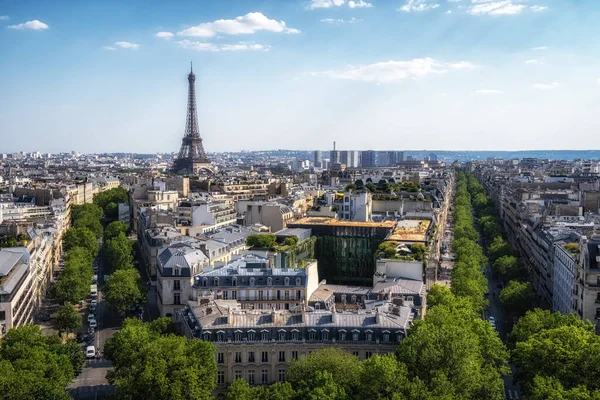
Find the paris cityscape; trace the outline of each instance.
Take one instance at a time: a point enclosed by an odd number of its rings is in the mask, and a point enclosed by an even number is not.
[[[39,2],[0,2],[0,50],[9,60],[0,71],[0,183],[0,398],[10,400],[42,399],[407,400],[600,400],[600,143],[597,138],[597,96],[589,87],[600,82],[586,73],[600,64],[590,56],[578,76],[530,84],[519,92],[514,83],[524,71],[500,73],[465,48],[488,42],[490,60],[501,55],[539,79],[571,67],[554,60],[594,48],[593,37],[574,45],[578,34],[593,32],[600,7],[545,0],[403,0],[392,3],[380,0],[206,1],[214,10],[183,0],[194,16],[170,4],[134,0],[130,4],[57,2],[55,8]],[[442,45],[411,60],[397,61],[406,49],[390,55],[375,45],[376,63],[359,65],[337,49],[304,62],[311,73],[272,74],[269,58],[284,72],[316,46],[311,40],[333,29],[332,44],[363,31],[370,40],[392,41],[420,20],[447,26],[429,30]],[[78,64],[67,65],[59,58],[110,29],[138,40],[105,39]],[[419,97],[442,74],[469,96],[441,88],[422,103],[406,107],[401,96]],[[100,26],[83,29],[81,39],[66,49],[56,41],[82,27],[93,14]],[[57,58],[28,64],[40,44],[56,45]],[[485,76],[496,76],[498,88],[472,88],[457,74],[472,71],[475,85],[488,85]],[[486,34],[456,50],[466,30]],[[519,34],[498,43],[495,35],[509,27]],[[82,89],[83,76],[91,81],[80,97],[63,100]],[[345,70],[324,66],[333,61],[348,62]],[[134,18],[135,29],[122,27],[122,18]],[[421,37],[410,51],[432,45]],[[457,107],[441,111],[448,96]],[[98,70],[108,67],[104,89]],[[61,13],[83,19],[67,23]],[[224,111],[223,94],[234,98]],[[397,27],[391,13],[410,27]],[[26,78],[25,95],[15,94]],[[450,61],[442,46],[457,54]],[[564,37],[560,29],[575,29]]]

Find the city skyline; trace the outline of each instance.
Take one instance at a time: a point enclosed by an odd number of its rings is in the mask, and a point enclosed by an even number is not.
[[[208,152],[270,149],[328,149],[336,139],[339,149],[366,150],[372,149],[515,150],[600,148],[595,134],[600,122],[595,112],[600,88],[599,58],[595,55],[594,23],[600,15],[600,6],[590,1],[572,2],[557,0],[414,0],[392,1],[296,0],[284,3],[275,1],[253,2],[232,1],[212,2],[209,8],[188,0],[175,5],[132,1],[125,5],[111,1],[90,5],[33,1],[25,3],[0,2],[0,50],[5,61],[0,67],[0,134],[3,139],[2,152],[34,151],[49,152],[177,152],[185,126],[187,72],[191,59],[196,73],[200,132]]]

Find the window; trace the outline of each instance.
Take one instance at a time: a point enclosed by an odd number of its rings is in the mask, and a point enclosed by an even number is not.
[[[357,332],[353,332],[352,335],[352,340],[354,341],[358,341],[359,339],[359,333]]]
[[[242,362],[242,353],[240,352],[235,352],[235,362],[238,363]]]
[[[296,297],[297,300],[302,300],[302,292],[301,290],[297,290]]]
[[[232,286],[235,286],[233,287],[237,286],[237,277],[233,277],[232,280]]]
[[[302,285],[301,284],[301,278],[297,277],[295,281],[295,285],[298,286]]]
[[[248,384],[250,385],[254,385],[255,383],[255,371],[253,370],[249,370],[248,373]]]
[[[342,341],[346,341],[346,333],[345,331],[341,331],[339,334],[339,340]]]
[[[268,286],[272,286],[272,278],[270,277],[268,278],[267,279],[267,284]]]
[[[227,292],[226,290],[222,292],[223,300],[228,300],[228,290]]]
[[[279,334],[279,339],[280,341],[284,341],[285,339],[286,334],[285,331],[280,331]]]
[[[292,359],[296,360],[297,358],[298,360],[298,351],[292,351]]]
[[[219,342],[223,342],[224,340],[224,333],[222,332],[218,333],[217,334],[217,341]]]
[[[253,277],[252,276],[249,280],[249,282],[250,286],[254,286],[255,282],[255,278]]]
[[[224,353],[220,352],[218,353],[217,354],[217,363],[219,364],[223,364],[224,362]]]
[[[299,336],[298,332],[299,331],[293,331],[292,334],[292,340],[296,341],[296,339],[297,341]]]
[[[235,290],[231,292],[231,298],[232,300],[236,300],[237,298],[237,290],[236,292]]]
[[[346,294],[342,294],[341,297],[341,301],[342,303],[346,303]]]
[[[211,332],[205,332],[203,335],[205,341],[210,341],[211,334],[209,333]]]
[[[373,356],[371,355],[374,354],[370,351],[366,351],[365,354],[365,358],[367,359]]]
[[[248,355],[248,362],[255,362],[255,357],[254,352],[249,352]]]
[[[384,343],[388,343],[390,339],[390,337],[389,333],[384,333],[383,336],[383,341]]]
[[[207,282],[208,278],[206,277],[204,277],[202,281],[202,286],[205,287],[207,286]]]
[[[255,337],[254,332],[250,331],[248,333],[248,341],[254,341],[255,339]]]
[[[285,362],[285,351],[279,351],[279,362]]]
[[[180,268],[174,268],[173,271],[173,275],[175,276],[179,276],[181,275],[181,271]]]
[[[290,298],[290,294],[289,290],[285,290],[284,293],[284,298],[285,300],[289,300]]]
[[[351,301],[352,303],[356,303],[357,301],[357,297],[356,295],[352,295],[351,297]]]
[[[258,300],[264,300],[264,294],[262,290],[259,290],[258,293]]]
[[[327,341],[328,339],[328,334],[329,332],[325,330],[321,332],[322,339],[323,341]]]
[[[241,342],[242,338],[241,332],[235,332],[234,336],[234,340],[239,342],[240,340]]]
[[[268,352],[264,351],[262,352],[261,353],[261,361],[264,362],[268,362]]]
[[[264,384],[268,384],[268,371],[267,369],[263,369],[261,372],[261,383]]]
[[[320,302],[316,302],[315,304],[315,308],[316,310],[320,310],[321,308],[321,304]]]
[[[173,296],[173,303],[176,304],[181,304],[180,299],[180,295],[182,294],[178,293],[174,293]]]
[[[399,343],[402,339],[402,334],[400,333],[397,334],[397,339],[396,339]]]
[[[353,356],[359,357],[359,352],[358,351],[354,351],[352,352]]]
[[[173,289],[176,290],[181,290],[181,284],[180,280],[174,280],[173,283]]]
[[[315,340],[316,338],[316,336],[315,331],[310,331],[309,334],[309,340]]]
[[[214,286],[217,287],[219,286],[219,279],[220,278],[216,277],[214,279]]]
[[[218,371],[217,376],[217,384],[224,384],[225,380],[225,378],[224,371]]]
[[[280,369],[278,372],[279,380],[279,382],[283,382],[285,378],[285,371],[284,369]]]
[[[263,342],[264,341],[268,341],[269,339],[269,333],[267,332],[263,332],[261,333],[262,337]]]
[[[234,375],[235,379],[241,379],[242,377],[242,372],[243,371],[238,370],[234,371]]]
[[[368,342],[372,341],[372,336],[373,336],[372,332],[367,332],[366,335],[366,341],[370,341]]]
[[[285,277],[284,281],[284,285],[287,286],[289,286],[290,279],[289,277]]]

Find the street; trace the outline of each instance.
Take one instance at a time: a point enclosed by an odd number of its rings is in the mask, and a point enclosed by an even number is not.
[[[72,396],[76,399],[101,399],[106,397],[113,391],[113,387],[109,385],[106,379],[106,374],[111,367],[111,363],[103,358],[103,351],[105,342],[109,339],[120,326],[120,320],[117,315],[108,309],[102,295],[102,287],[104,283],[104,276],[109,274],[108,266],[104,262],[101,251],[94,262],[98,269],[98,305],[96,311],[96,319],[98,326],[94,334],[94,347],[101,352],[102,357],[86,360],[81,372],[73,381],[68,389]],[[82,330],[84,332],[88,332],[88,321],[87,316],[89,312],[89,300],[84,307],[83,319],[84,323]],[[83,342],[83,350],[87,345]]]

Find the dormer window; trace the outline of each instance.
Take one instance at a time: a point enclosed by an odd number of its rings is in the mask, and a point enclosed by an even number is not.
[[[285,277],[284,281],[284,285],[287,286],[289,286],[290,281],[289,277]]]
[[[237,286],[237,277],[233,277],[232,280],[232,286],[235,286],[233,287]]]
[[[214,279],[214,286],[217,287],[219,286],[219,279],[220,278],[216,277]]]
[[[208,286],[207,285],[208,278],[207,277],[203,277],[202,282],[202,286],[204,287]]]
[[[272,286],[273,281],[271,277],[270,277],[268,278],[267,279],[267,284],[268,286]]]
[[[297,277],[295,281],[296,286],[300,286],[301,284],[301,278]]]
[[[250,286],[254,286],[255,282],[255,278],[253,277],[249,279],[249,282]]]

